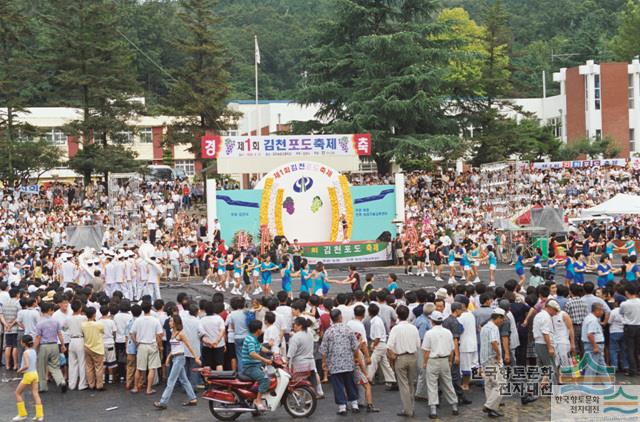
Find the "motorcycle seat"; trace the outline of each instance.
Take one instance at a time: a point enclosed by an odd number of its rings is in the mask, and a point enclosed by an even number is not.
[[[232,379],[236,378],[236,372],[234,371],[212,371],[208,376],[208,378],[215,379]]]
[[[238,373],[237,378],[239,381],[247,382],[251,382],[255,381],[251,378],[243,374],[239,374]]]

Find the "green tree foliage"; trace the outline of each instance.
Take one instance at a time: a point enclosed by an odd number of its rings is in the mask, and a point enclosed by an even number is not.
[[[49,62],[53,70],[53,79],[60,91],[61,104],[80,108],[82,115],[64,128],[68,133],[79,136],[84,149],[91,145],[92,154],[83,154],[84,175],[88,171],[87,167],[91,162],[94,172],[108,173],[101,161],[90,161],[91,156],[101,160],[105,154],[122,154],[125,148],[110,148],[108,140],[118,143],[124,140],[124,132],[128,130],[127,122],[139,108],[131,98],[140,92],[132,67],[133,55],[120,33],[118,4],[110,0],[79,0],[71,2],[63,0],[51,0],[46,18],[47,50]],[[112,156],[111,162],[127,162],[128,154],[120,157]],[[100,148],[104,153],[92,153]]]
[[[21,139],[13,142],[10,148],[7,148],[5,143],[0,150],[0,181],[6,186],[12,186],[16,184],[27,184],[30,179],[38,179],[42,173],[52,169],[61,165],[62,153],[61,149],[53,145],[44,139]]]
[[[217,0],[181,0],[178,15],[188,33],[183,38],[176,40],[175,48],[184,53],[185,59],[182,66],[170,88],[170,105],[174,113],[184,117],[171,128],[168,141],[172,143],[182,143],[190,145],[190,150],[199,156],[199,143],[206,130],[220,130],[225,128],[230,114],[226,106],[226,102],[229,90],[228,62],[225,49],[219,37],[217,26],[221,20],[213,14]]]
[[[25,155],[25,146],[34,145],[34,156],[41,157],[41,152],[45,152],[44,156],[56,157],[57,150],[54,146],[28,141],[37,134],[35,129],[24,123],[19,119],[19,113],[25,113],[34,95],[31,85],[41,79],[36,71],[34,59],[28,50],[33,41],[34,35],[31,29],[31,23],[22,3],[16,0],[7,0],[0,3],[0,108],[0,156],[0,179],[6,185],[12,185],[17,182],[24,181],[25,171],[28,176],[28,170],[37,170],[38,166],[34,166],[34,162],[29,154]],[[43,162],[41,167],[47,169],[48,162]]]
[[[435,26],[431,18],[434,11],[434,2],[428,1],[337,0],[335,4],[335,15],[331,21],[323,22],[321,32],[308,53],[303,66],[307,76],[298,98],[304,104],[320,103],[319,120],[328,122],[328,129],[335,132],[371,132],[373,139],[373,157],[381,174],[390,171],[390,162],[404,142],[419,140],[427,144],[433,135],[453,133],[456,124],[445,114],[444,67],[448,59],[444,42],[434,39]]]
[[[596,159],[615,158],[619,156],[620,150],[616,143],[615,139],[606,136],[600,139],[592,140],[588,138],[584,138],[567,145],[562,145],[552,157],[552,159],[559,160],[573,160],[583,156],[587,157],[589,159]]]
[[[137,154],[131,150],[122,145],[107,144],[106,146],[99,143],[88,143],[68,162],[69,167],[82,175],[86,185],[90,182],[92,174],[100,173],[105,174],[110,172],[115,173],[139,171],[142,165],[140,161],[136,160]]]
[[[640,0],[628,0],[624,9],[618,16],[619,24],[617,31],[611,42],[611,48],[615,56],[619,60],[628,61],[640,54]]]

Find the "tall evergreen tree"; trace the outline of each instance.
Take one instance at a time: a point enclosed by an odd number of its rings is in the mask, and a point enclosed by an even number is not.
[[[109,142],[120,143],[126,140],[127,122],[140,108],[139,104],[130,99],[140,92],[132,66],[133,56],[120,32],[118,5],[111,0],[51,0],[45,20],[49,61],[54,71],[53,77],[57,87],[64,93],[59,105],[77,107],[82,111],[79,117],[64,128],[70,134],[77,135],[84,146],[96,142],[105,151]],[[100,160],[111,160],[114,165],[129,157],[118,156],[124,149],[110,149],[110,154],[97,154]],[[106,180],[109,163],[93,161],[93,169],[102,169]],[[135,162],[131,162],[132,166],[129,170],[136,170]]]
[[[390,171],[392,160],[404,142],[427,144],[434,135],[452,133],[456,130],[453,121],[448,118],[446,112],[443,72],[448,56],[443,42],[434,37],[436,29],[432,19],[435,8],[434,1],[390,0],[336,0],[333,20],[320,23],[321,32],[304,63],[306,81],[298,96],[300,101],[307,104],[320,103],[318,119],[329,121],[324,130],[334,132],[371,132],[373,139],[373,157],[381,174]]]
[[[6,185],[12,186],[16,182],[23,182],[29,177],[30,173],[48,169],[57,164],[60,154],[58,148],[46,142],[32,139],[37,136],[36,129],[18,120],[18,113],[25,113],[33,97],[32,85],[37,83],[39,75],[35,70],[35,63],[28,46],[33,42],[34,35],[30,29],[31,23],[23,7],[25,3],[17,0],[0,1],[0,108],[0,158],[0,180]]]
[[[228,65],[224,47],[219,38],[218,29],[221,20],[213,14],[217,0],[181,0],[179,6],[179,17],[186,29],[186,35],[176,41],[175,48],[184,54],[184,63],[171,86],[170,105],[176,114],[184,117],[171,128],[168,142],[190,145],[190,149],[199,159],[200,153],[199,143],[201,137],[208,130],[218,131],[226,128],[229,113],[226,103],[229,90],[229,74],[227,70]]]

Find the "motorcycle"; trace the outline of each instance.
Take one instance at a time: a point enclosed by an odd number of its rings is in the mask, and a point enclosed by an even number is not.
[[[274,412],[282,405],[289,415],[295,418],[309,417],[314,413],[317,405],[317,398],[315,392],[307,378],[311,375],[307,372],[293,373],[289,371],[281,358],[277,355],[272,361],[272,366],[265,368],[268,374],[272,373],[268,392],[263,394],[263,402],[268,410],[264,411],[257,410],[253,403],[256,398],[258,390],[258,384],[251,379],[233,371],[214,371],[207,367],[193,370],[201,373],[207,385],[207,390],[203,393],[202,398],[208,401],[210,411],[215,418],[222,421],[232,421],[238,418],[242,413],[251,413],[255,416],[268,412]]]

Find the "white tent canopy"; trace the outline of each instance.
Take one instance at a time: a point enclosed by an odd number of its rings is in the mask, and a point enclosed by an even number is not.
[[[640,196],[628,194],[617,194],[616,196],[594,207],[582,211],[582,216],[607,215],[636,215],[640,214]]]

